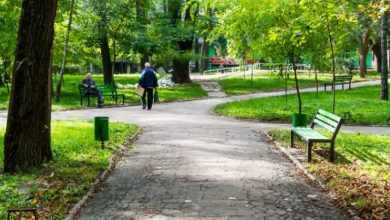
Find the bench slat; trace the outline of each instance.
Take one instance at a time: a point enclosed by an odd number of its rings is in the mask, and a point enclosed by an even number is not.
[[[328,138],[316,131],[310,128],[307,128],[299,127],[297,128],[293,128],[293,131],[299,136],[305,139],[306,141],[311,140],[323,141],[330,140],[330,138]]]
[[[338,123],[337,121],[332,120],[332,119],[319,114],[316,114],[315,119],[318,119],[327,124],[335,128],[337,127]]]
[[[319,108],[318,113],[332,119],[333,120],[338,122],[341,121],[342,118],[334,114],[333,114],[321,109],[320,110]]]
[[[314,119],[313,123],[318,125],[328,130],[333,133],[333,131],[334,133],[336,129],[333,127],[317,119]]]

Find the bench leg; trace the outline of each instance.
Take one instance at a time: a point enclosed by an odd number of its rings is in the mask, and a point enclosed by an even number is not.
[[[335,151],[334,146],[335,148],[334,142],[331,142],[330,145],[330,151],[329,160],[330,162],[334,162],[334,157]]]
[[[309,140],[308,143],[308,162],[311,162],[312,158],[312,151],[311,153],[312,149],[313,142]]]
[[[351,81],[349,84],[349,89],[351,89]]]
[[[294,133],[292,130],[290,133],[290,147],[292,148],[294,145]]]
[[[124,105],[125,101],[124,100],[125,98],[123,94],[122,99],[122,105]]]

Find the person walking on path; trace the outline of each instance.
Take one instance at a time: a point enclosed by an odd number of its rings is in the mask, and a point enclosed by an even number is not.
[[[82,80],[81,86],[83,86],[86,90],[85,95],[94,95],[98,97],[98,107],[101,108],[102,108],[103,101],[103,97],[102,93],[98,88],[97,90],[96,84],[94,80],[92,80],[92,75],[91,73],[87,73],[86,78]]]
[[[145,68],[141,73],[141,77],[139,81],[139,84],[144,90],[143,96],[141,97],[143,108],[144,110],[146,107],[146,103],[147,105],[147,109],[151,111],[153,100],[153,90],[158,86],[157,79],[155,72],[151,67],[150,63],[146,62],[145,64]],[[147,97],[147,104],[146,101],[146,95]]]

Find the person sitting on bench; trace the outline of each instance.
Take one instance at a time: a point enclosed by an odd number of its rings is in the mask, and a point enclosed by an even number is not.
[[[102,92],[98,89],[96,88],[96,84],[94,80],[92,80],[92,75],[91,73],[87,73],[85,80],[84,78],[81,84],[86,90],[85,95],[93,95],[98,97],[98,107],[101,108],[102,108],[103,101],[103,97]]]

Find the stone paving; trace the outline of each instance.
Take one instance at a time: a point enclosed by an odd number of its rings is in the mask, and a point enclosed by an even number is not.
[[[184,121],[180,120],[169,123],[163,123],[147,128],[137,143],[137,149],[129,153],[109,177],[102,189],[86,206],[79,219],[351,219],[347,214],[329,204],[329,198],[318,190],[308,185],[299,177],[295,173],[293,168],[289,162],[267,144],[266,139],[260,135],[255,124],[250,124],[236,121],[217,118],[203,118],[193,116]]]

